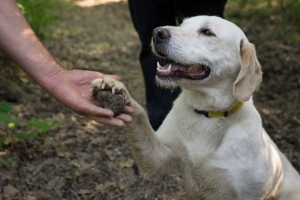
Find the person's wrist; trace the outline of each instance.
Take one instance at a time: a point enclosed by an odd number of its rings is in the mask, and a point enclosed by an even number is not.
[[[64,74],[68,72],[69,71],[61,67],[57,64],[52,68],[52,69],[42,76],[41,76],[39,81],[37,81],[41,87],[42,87],[48,92],[51,94],[55,87],[57,86],[58,82],[58,81],[61,77]]]

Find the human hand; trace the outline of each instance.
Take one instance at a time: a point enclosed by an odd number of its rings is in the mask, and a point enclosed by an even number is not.
[[[91,97],[90,92],[90,85],[91,81],[97,78],[101,78],[104,76],[109,76],[117,80],[120,80],[120,77],[113,75],[105,75],[98,72],[89,71],[81,70],[74,70],[72,71],[62,70],[50,79],[47,81],[47,85],[45,89],[58,100],[65,105],[74,111],[78,114],[88,117],[102,123],[118,127],[124,127],[124,122],[128,123],[132,122],[132,117],[128,115],[134,113],[134,109],[128,106],[125,107],[123,114],[113,117],[113,112],[109,110],[98,107],[99,103],[95,99]]]
[[[85,116],[89,117],[99,122],[110,125],[119,127],[123,127],[125,122],[131,122],[132,120],[131,116],[127,115],[134,112],[133,108],[125,107],[124,113],[114,118],[112,111],[97,107],[98,103],[90,97],[90,84],[92,80],[103,77],[104,75],[98,72],[74,70],[72,71],[67,71],[60,67],[38,39],[23,16],[15,1],[7,0],[5,1],[1,1],[0,18],[0,50],[8,56],[15,62],[42,87],[59,101],[79,114]],[[117,76],[111,76],[119,81],[120,77]]]

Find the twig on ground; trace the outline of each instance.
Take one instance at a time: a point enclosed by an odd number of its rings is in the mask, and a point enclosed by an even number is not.
[[[69,190],[76,196],[77,200],[81,200],[80,199],[76,193],[71,189]]]

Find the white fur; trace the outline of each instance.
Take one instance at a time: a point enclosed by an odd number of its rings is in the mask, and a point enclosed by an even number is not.
[[[207,118],[194,112],[193,107],[200,110],[215,111],[222,111],[229,110],[238,102],[233,91],[233,85],[240,73],[242,65],[242,59],[240,53],[240,40],[248,41],[243,32],[235,25],[228,21],[217,17],[200,16],[185,20],[180,27],[166,27],[172,32],[167,53],[168,57],[182,63],[202,63],[210,66],[212,71],[209,77],[203,80],[181,80],[169,82],[159,80],[160,84],[169,87],[178,86],[182,88],[182,92],[175,102],[172,109],[157,132],[155,133],[149,123],[143,108],[132,99],[123,84],[109,77],[98,81],[113,86],[122,91],[127,100],[136,112],[133,116],[133,122],[127,125],[134,155],[139,165],[141,174],[146,178],[151,178],[173,170],[177,170],[183,173],[185,180],[185,187],[191,199],[224,200],[300,200],[300,178],[298,173],[292,166],[285,156],[280,152],[263,128],[261,117],[253,105],[252,98],[244,103],[240,110],[227,117]],[[199,29],[206,27],[212,30],[216,37],[208,37],[199,33]],[[91,87],[98,87],[96,79]]]

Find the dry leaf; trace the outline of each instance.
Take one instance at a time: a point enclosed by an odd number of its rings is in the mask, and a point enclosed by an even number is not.
[[[78,169],[82,172],[94,166],[95,166],[96,162],[96,161],[91,162],[93,163],[85,164],[81,167],[83,168]]]
[[[53,190],[57,183],[55,180],[50,180],[47,184],[45,188],[47,190]]]
[[[104,183],[105,187],[110,187],[111,186],[116,187],[117,185],[117,183],[108,181]]]
[[[125,186],[123,185],[118,188],[122,191],[125,190]]]
[[[26,167],[27,169],[27,171],[31,172],[35,170],[36,166],[31,164],[30,164]]]
[[[96,138],[92,140],[92,144],[97,144],[101,143],[104,139],[103,137],[100,137]]]
[[[57,155],[60,157],[70,157],[71,155],[71,153],[69,152],[57,152]]]
[[[4,197],[9,198],[13,198],[19,191],[11,185],[7,185],[9,186],[4,187],[3,191],[4,195]]]
[[[26,198],[26,200],[37,200],[37,197],[32,196],[28,195]]]
[[[2,176],[1,174],[1,179],[2,181],[7,180],[11,180],[11,173],[8,171],[3,171]]]
[[[106,154],[109,158],[111,161],[115,160],[115,157],[113,156],[114,152],[112,150],[108,150],[106,149],[104,150]]]
[[[28,83],[28,79],[23,77],[19,77],[20,80],[24,83]]]
[[[46,160],[35,168],[35,172],[34,170],[32,174],[34,176],[42,170],[45,165],[50,164],[54,162],[54,159],[50,159]]]
[[[92,191],[87,189],[82,189],[77,192],[75,193],[80,194],[82,195],[83,194],[88,194],[92,193]]]
[[[133,166],[134,162],[134,160],[132,159],[128,159],[127,161],[123,162],[120,163],[120,168],[125,168],[123,167],[130,168]]]

